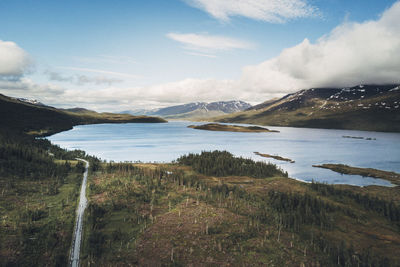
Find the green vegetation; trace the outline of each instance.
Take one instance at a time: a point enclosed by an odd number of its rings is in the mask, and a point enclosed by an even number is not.
[[[137,117],[126,115],[77,110],[59,110],[51,107],[31,104],[1,95],[0,97],[0,160],[0,266],[63,266],[67,265],[73,230],[77,200],[84,167],[82,162],[78,162],[75,158],[79,157],[90,161],[91,171],[96,171],[101,164],[97,158],[88,156],[83,150],[67,151],[51,144],[48,140],[35,137],[48,135],[60,131],[70,129],[73,125],[95,123],[150,122],[166,122],[162,119],[150,117]]]
[[[167,122],[163,119],[154,117],[138,116],[134,116],[123,114],[102,113],[92,112],[76,112],[61,110],[52,107],[35,105],[19,101],[0,94],[0,123],[3,127],[2,132],[8,131],[12,133],[28,133],[35,136],[47,136],[62,131],[71,129],[74,125],[104,123],[145,123]]]
[[[282,161],[286,161],[291,163],[295,163],[295,161],[291,159],[282,157],[277,155],[263,154],[265,153],[254,152],[254,154],[255,154],[262,157],[271,158]]]
[[[231,125],[226,125],[214,123],[208,123],[210,124],[198,125],[189,125],[188,127],[190,128],[202,130],[216,131],[220,131],[241,132],[256,132],[254,133],[261,132],[278,132],[280,131],[273,130],[269,130],[269,129],[257,126],[251,126],[245,127],[247,126]]]
[[[86,158],[98,165],[98,159],[86,156],[83,151],[66,151],[56,146],[51,145],[49,141],[25,135],[20,135],[16,132],[12,133],[0,131],[0,239],[0,266],[63,266],[67,264],[73,229],[78,195],[84,167],[82,163],[76,161],[74,157],[81,157]]]
[[[77,157],[91,161],[87,193],[89,200],[84,227],[82,266],[173,266],[190,265],[275,266],[400,266],[400,192],[397,187],[356,187],[344,185],[306,184],[288,178],[286,173],[273,165],[235,157],[225,150],[184,155],[171,164],[104,163],[82,151],[66,151],[46,141],[23,133],[35,131],[36,135],[47,134],[79,122],[72,120],[73,115],[46,107],[38,107],[9,100],[7,104],[1,106],[1,119],[4,126],[0,131],[0,266],[67,266],[81,179],[84,167]],[[21,116],[21,121],[10,121],[4,108],[9,105]],[[87,111],[75,110],[68,113],[79,113],[92,114]],[[32,111],[31,122],[28,115]]]
[[[247,176],[257,178],[263,178],[277,176],[282,176],[287,177],[288,173],[285,173],[274,164],[261,162],[256,162],[250,159],[239,158],[235,157],[230,153],[226,151],[214,151],[212,152],[203,152],[200,154],[190,154],[180,157],[177,161],[178,163],[190,166],[196,171],[203,174],[211,176]]]
[[[324,164],[320,165],[313,165],[313,167],[315,167],[329,169],[336,172],[344,174],[356,175],[360,175],[366,177],[372,177],[384,179],[389,181],[397,185],[400,185],[400,174],[394,172],[390,172],[371,168],[364,168],[354,167],[342,164]]]
[[[228,153],[217,151],[188,156],[188,161],[183,160],[173,164],[142,164],[114,163],[102,164],[89,180],[89,199],[90,203],[85,234],[83,264],[114,266],[118,265],[157,266],[214,265],[218,264],[239,266],[262,265],[291,266],[398,266],[400,258],[397,252],[400,247],[400,208],[397,201],[400,197],[399,191],[392,188],[361,188],[349,186],[336,186],[321,184],[307,184],[283,177],[257,178],[246,176],[209,176],[198,170],[216,169],[221,163],[217,158],[226,160],[226,166],[237,163]],[[208,166],[214,161],[215,167],[194,169],[194,162]]]

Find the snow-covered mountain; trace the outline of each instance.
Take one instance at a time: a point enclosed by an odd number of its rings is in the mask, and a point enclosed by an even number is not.
[[[15,99],[21,102],[22,102],[34,105],[41,106],[45,106],[44,104],[35,99],[19,98],[13,98]]]
[[[380,131],[389,131],[400,132],[400,88],[399,84],[392,84],[390,85],[358,85],[353,87],[337,88],[313,88],[306,90],[302,90],[285,96],[279,99],[270,100],[252,107],[248,110],[237,114],[227,115],[218,119],[216,121],[238,123],[246,123],[275,126],[288,126],[318,128],[350,129]]]
[[[204,102],[197,102],[180,105],[172,106],[164,108],[149,110],[139,110],[125,111],[122,113],[128,113],[134,115],[149,115],[158,116],[166,118],[184,119],[185,118],[203,118],[212,117],[220,115],[228,114],[241,111],[251,108],[250,104],[243,101],[238,101],[235,100],[231,101],[221,101],[208,103]]]

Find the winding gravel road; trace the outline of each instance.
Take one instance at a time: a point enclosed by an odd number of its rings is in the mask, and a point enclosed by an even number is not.
[[[85,160],[77,158],[77,159],[86,163],[85,170],[81,187],[79,205],[77,209],[77,213],[76,222],[73,235],[73,239],[71,248],[70,257],[70,266],[75,267],[79,267],[80,255],[80,250],[82,235],[83,224],[84,212],[86,208],[87,204],[86,192],[87,178],[88,174],[89,162]]]

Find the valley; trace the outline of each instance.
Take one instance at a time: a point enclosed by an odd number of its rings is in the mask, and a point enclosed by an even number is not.
[[[234,267],[400,267],[400,0],[370,1],[256,0],[47,1],[4,0],[0,2],[0,78],[0,267],[205,267],[209,266]]]
[[[160,265],[185,266],[195,264],[228,266],[232,265],[347,266],[351,265],[396,266],[400,261],[397,251],[400,246],[400,197],[398,186],[392,187],[371,185],[363,187],[339,184],[331,185],[314,182],[306,183],[292,179],[286,170],[288,166],[236,156],[226,151],[213,151],[198,153],[182,153],[170,163],[142,163],[103,161],[80,150],[66,150],[36,136],[50,133],[41,129],[61,130],[57,123],[67,118],[71,125],[90,122],[75,120],[73,113],[93,113],[85,110],[61,111],[50,108],[42,108],[23,103],[14,103],[14,111],[27,109],[34,114],[29,125],[9,123],[1,132],[0,160],[1,208],[0,252],[2,265],[30,266],[47,264],[61,266],[69,265],[75,217],[84,166],[77,158],[89,161],[87,192],[88,206],[82,221],[82,242],[80,252],[80,265],[129,266],[149,266]],[[169,133],[170,141],[174,138],[166,126],[176,127],[174,131],[189,134],[198,130],[185,127],[190,123],[149,123],[115,124],[120,119],[119,115],[107,114],[113,124],[102,124],[74,126],[83,134],[99,142],[94,132],[81,131],[91,127],[105,138],[105,129],[129,135],[132,141],[137,140],[145,150],[150,150],[143,139],[144,129],[151,133]],[[298,139],[300,133],[316,144],[326,144],[328,135],[336,147],[339,140],[345,148],[351,144],[368,147],[392,141],[396,137],[388,133],[359,133],[331,132],[327,130],[299,129],[294,132]],[[266,143],[269,132],[256,134],[254,145],[264,152],[254,155],[252,145],[243,146],[255,157],[267,157],[294,165],[305,160],[298,154],[293,155],[296,161],[271,154],[274,142],[279,152],[285,148],[280,142],[291,137],[291,128],[276,127],[281,132]],[[206,131],[210,133],[199,133],[197,137],[220,143],[223,139],[241,146],[242,134],[255,135],[250,132],[234,132]],[[103,141],[100,150],[106,150],[107,142]],[[75,148],[81,142],[71,139]],[[45,121],[47,114],[52,114],[53,119]],[[143,156],[137,146],[134,153]],[[155,159],[156,153],[150,152],[149,157]],[[204,151],[205,143],[200,138],[201,147]],[[354,136],[363,138],[343,138],[343,136]],[[126,148],[125,139],[120,139]],[[172,154],[168,147],[165,153]],[[83,140],[90,145],[91,140]],[[132,128],[138,136],[133,135]]]

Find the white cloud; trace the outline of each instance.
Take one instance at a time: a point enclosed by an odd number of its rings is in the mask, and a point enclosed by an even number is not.
[[[109,86],[116,83],[120,83],[124,80],[102,76],[97,76],[91,77],[84,75],[77,75],[75,76],[76,80],[75,83],[79,85],[91,84],[102,85],[104,84]]]
[[[217,56],[211,54],[207,54],[203,53],[193,52],[188,51],[184,53],[187,53],[185,54],[196,56],[211,58],[217,58]]]
[[[318,15],[318,9],[308,4],[306,0],[183,0],[192,6],[203,10],[220,21],[228,21],[231,16],[240,16],[262,21],[277,23],[282,23],[288,20],[293,19]]]
[[[72,67],[68,67],[60,66],[59,69],[69,70],[85,72],[95,73],[111,75],[116,76],[133,79],[137,79],[141,77],[140,76],[131,74],[118,72],[110,71],[95,69],[88,68]]]
[[[13,42],[4,41],[0,40],[0,77],[11,79],[9,78],[18,78],[22,76],[32,66],[32,62],[28,54],[21,48],[17,44]]]
[[[210,53],[215,53],[219,51],[225,51],[237,49],[251,49],[255,46],[252,43],[245,41],[233,38],[222,36],[211,35],[205,34],[197,34],[191,33],[187,34],[173,33],[168,33],[166,36],[169,38],[182,44],[186,50],[199,52],[201,53],[191,53],[194,55],[198,55],[211,57],[215,57],[214,55],[210,55]]]
[[[52,84],[48,83],[44,84],[38,84],[28,78],[22,77],[18,81],[12,80],[0,80],[0,92],[8,96],[23,97],[39,99],[45,103],[52,102],[56,99],[60,98],[64,94],[64,90],[62,87]]]
[[[43,73],[47,76],[50,81],[65,82],[71,83],[77,85],[95,84],[96,85],[107,85],[109,86],[116,83],[120,83],[124,81],[123,80],[114,78],[111,78],[103,75],[97,76],[90,76],[79,74],[72,75],[70,76],[63,75],[57,72],[53,71],[46,71]]]
[[[397,2],[376,21],[369,21],[362,23],[353,23],[347,22],[339,26],[329,33],[313,43],[306,39],[301,43],[293,47],[285,49],[279,56],[255,66],[248,66],[243,69],[243,74],[238,84],[240,88],[253,91],[276,92],[291,92],[298,89],[314,87],[333,87],[348,86],[358,84],[400,83],[400,26],[400,2]]]
[[[79,91],[73,90],[66,90],[63,98],[67,99],[76,103],[80,103],[86,107],[101,106],[105,109],[110,110],[121,110],[134,109],[139,107],[144,108],[165,106],[196,101],[210,101],[214,99],[216,95],[225,98],[234,99],[233,94],[225,89],[231,85],[233,81],[225,80],[210,80],[186,79],[181,81],[143,87],[129,88],[123,88],[111,87],[98,90]]]
[[[90,64],[106,63],[107,64],[135,64],[138,62],[133,58],[128,56],[124,56],[104,55],[99,55],[95,57],[73,57],[73,61],[74,60],[81,63]]]

